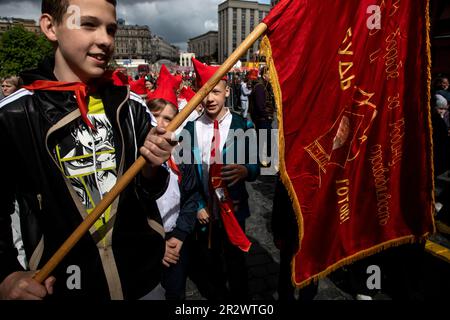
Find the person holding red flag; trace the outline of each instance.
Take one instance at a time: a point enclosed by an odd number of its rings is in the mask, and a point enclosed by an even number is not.
[[[197,217],[200,223],[198,255],[197,261],[201,261],[201,265],[195,266],[195,271],[208,281],[198,286],[200,290],[208,299],[220,299],[231,298],[243,300],[248,299],[248,284],[246,262],[246,254],[249,250],[251,244],[245,234],[245,220],[250,214],[248,203],[248,195],[245,185],[245,181],[255,181],[260,171],[257,161],[250,163],[248,156],[245,163],[237,163],[242,156],[249,155],[249,144],[245,140],[245,135],[241,137],[235,134],[236,129],[254,136],[256,142],[253,124],[240,116],[231,112],[225,106],[226,99],[229,95],[229,88],[224,77],[213,89],[203,101],[204,113],[197,121],[188,123],[185,127],[191,138],[194,154],[203,184],[204,199],[209,199],[200,205]],[[197,60],[193,59],[198,88],[205,84],[217,69],[203,64]],[[226,285],[228,280],[229,293]]]

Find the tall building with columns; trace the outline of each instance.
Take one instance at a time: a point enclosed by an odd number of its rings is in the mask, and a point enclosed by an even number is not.
[[[229,0],[219,4],[218,10],[219,56],[219,63],[223,63],[242,42],[269,12],[271,8],[271,5],[265,4],[261,4],[255,1]],[[246,55],[241,59],[245,61],[250,61],[254,53],[258,52],[260,40],[258,40],[248,51]]]

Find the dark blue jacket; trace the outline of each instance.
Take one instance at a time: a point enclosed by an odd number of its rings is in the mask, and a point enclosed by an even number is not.
[[[230,127],[230,132],[222,152],[224,164],[230,164],[239,163],[238,160],[242,155],[237,151],[240,144],[244,143],[245,147],[245,164],[242,164],[247,168],[248,174],[246,181],[255,181],[260,173],[260,167],[257,161],[251,161],[255,163],[250,163],[250,160],[257,159],[257,154],[250,154],[250,143],[253,143],[247,139],[244,141],[239,141],[240,138],[232,135],[233,130],[242,129],[248,135],[248,130],[251,130],[250,134],[255,136],[255,140],[252,142],[256,144],[256,134],[253,123],[239,115],[232,112],[232,121]],[[248,193],[245,185],[245,181],[241,181],[228,188],[230,196],[237,209],[235,213],[237,220],[242,221],[249,217],[250,213],[248,203]],[[197,160],[197,168],[201,181],[203,175],[202,171],[201,158],[199,147],[194,145],[195,127],[195,122],[188,122],[184,128],[191,135],[192,148],[194,156]],[[233,159],[227,159],[227,154],[230,152],[233,147],[234,155]],[[206,200],[199,203],[199,209],[206,206]],[[205,200],[206,198],[205,192],[203,193]]]

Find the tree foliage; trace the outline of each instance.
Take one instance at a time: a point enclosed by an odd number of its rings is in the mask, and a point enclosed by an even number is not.
[[[52,45],[43,35],[37,35],[34,33],[26,30],[23,26],[17,25],[4,33],[0,39],[0,77],[8,75],[18,75],[21,71],[33,68],[47,55],[51,54],[53,50]]]

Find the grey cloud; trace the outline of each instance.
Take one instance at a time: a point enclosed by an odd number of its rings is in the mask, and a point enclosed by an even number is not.
[[[136,4],[128,6],[118,6],[118,15],[124,18],[130,24],[140,24],[149,25],[152,31],[173,43],[184,42],[193,37],[209,31],[205,26],[205,21],[217,21],[217,4],[221,0],[192,0],[190,1],[176,0],[170,1],[158,1],[151,3]]]
[[[186,43],[188,39],[194,37],[211,30],[217,25],[217,14],[218,4],[225,0],[121,0],[117,0],[118,4],[117,8],[118,18],[124,18],[128,24],[148,25],[151,29],[153,33],[163,37],[166,41],[176,44],[182,43],[182,49],[186,49]],[[0,16],[12,16],[22,18],[29,18],[37,20],[40,14],[40,7],[41,1],[37,0],[0,0]],[[269,0],[263,0],[266,4]]]

